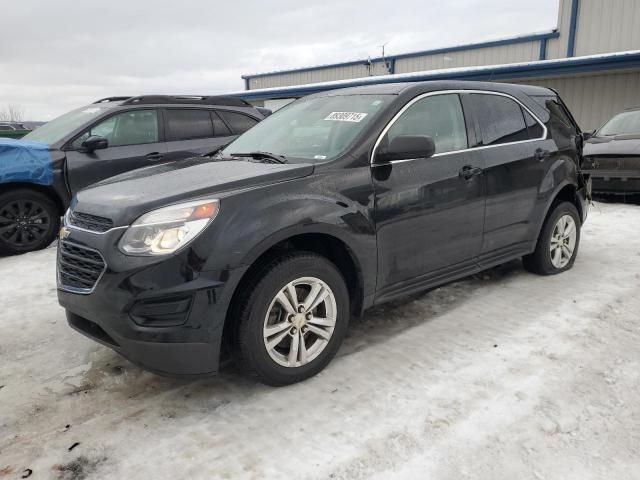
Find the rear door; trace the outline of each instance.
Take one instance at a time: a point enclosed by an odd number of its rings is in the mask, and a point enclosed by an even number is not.
[[[159,112],[155,109],[138,109],[118,113],[99,121],[84,132],[71,143],[69,148],[66,152],[68,181],[72,193],[106,178],[131,170],[151,165],[162,159],[165,152],[165,147],[161,134]],[[89,152],[83,152],[81,146],[83,141],[89,137],[98,135],[106,138],[108,142],[108,148]]]
[[[511,96],[489,92],[465,94],[465,103],[473,110],[481,139],[480,151],[483,157],[486,186],[486,203],[483,240],[481,251],[481,261],[491,262],[502,256],[512,255],[514,251],[527,250],[537,234],[536,228],[543,199],[539,192],[554,147],[553,142],[545,140],[546,129],[527,108]]]
[[[436,154],[429,158],[419,158],[372,165],[372,175],[375,193],[375,214],[378,248],[378,290],[381,298],[385,297],[473,267],[481,246],[484,215],[484,181],[482,177],[482,157],[475,151],[467,148],[474,143],[474,133],[466,124],[459,96],[456,92],[425,96],[413,102],[391,126],[381,140],[378,148],[383,148],[397,135],[427,135],[433,138],[436,146]]]
[[[235,137],[230,129],[220,118],[215,110],[192,108],[169,108],[164,111],[167,154],[165,160],[172,161],[198,155],[207,154],[225,146],[232,141]]]

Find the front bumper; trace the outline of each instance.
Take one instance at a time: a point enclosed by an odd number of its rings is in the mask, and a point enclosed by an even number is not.
[[[224,323],[233,292],[245,269],[214,271],[201,271],[202,265],[206,264],[199,252],[188,247],[178,254],[159,258],[126,256],[117,249],[117,241],[124,231],[116,228],[102,235],[69,228],[69,236],[63,241],[97,250],[105,260],[106,268],[90,293],[78,293],[58,282],[58,301],[66,310],[69,324],[72,328],[121,354],[134,363],[158,374],[171,375],[208,375],[218,371]]]
[[[628,194],[640,194],[640,171],[604,170],[589,170],[584,172],[588,174],[592,180],[594,193],[619,194],[619,195]]]

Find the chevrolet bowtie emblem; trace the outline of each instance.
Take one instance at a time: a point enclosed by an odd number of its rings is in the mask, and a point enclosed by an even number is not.
[[[70,230],[66,227],[63,226],[60,230],[59,233],[59,238],[62,239],[66,239],[70,234]]]

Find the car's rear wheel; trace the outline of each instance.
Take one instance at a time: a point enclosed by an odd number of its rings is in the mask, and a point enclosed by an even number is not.
[[[27,189],[20,189],[0,194],[0,254],[18,254],[41,249],[50,245],[57,236],[60,226],[60,211],[56,204],[48,197],[40,192]]]
[[[577,255],[580,238],[580,231],[581,223],[579,214],[575,206],[568,202],[562,202],[557,205],[546,220],[537,243],[536,250],[531,254],[523,258],[524,267],[529,271],[543,275],[550,275],[560,273],[569,269],[573,266]]]
[[[318,373],[330,362],[338,350],[347,329],[350,314],[348,292],[344,279],[334,264],[322,256],[312,253],[296,253],[284,256],[268,264],[257,274],[254,282],[244,286],[248,291],[239,298],[240,310],[236,349],[237,358],[244,369],[264,383],[276,386],[286,385],[304,380]]]

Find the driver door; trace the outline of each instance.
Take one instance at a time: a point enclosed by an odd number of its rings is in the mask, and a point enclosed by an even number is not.
[[[378,249],[378,296],[382,298],[416,288],[420,288],[474,268],[482,244],[485,202],[482,156],[468,147],[476,142],[473,128],[467,128],[460,97],[456,92],[427,96],[414,102],[392,125],[381,141],[379,149],[384,149],[397,135],[426,135],[434,140],[436,149],[433,157],[396,160],[371,166],[375,193],[375,215]]]
[[[166,145],[160,138],[160,122],[158,110],[153,109],[141,109],[119,113],[101,121],[90,128],[72,142],[70,151],[66,151],[68,180],[72,194],[96,182],[124,172],[154,164],[162,160],[166,152]],[[83,151],[81,145],[88,137],[97,135],[106,138],[108,142],[108,147],[90,152]]]

